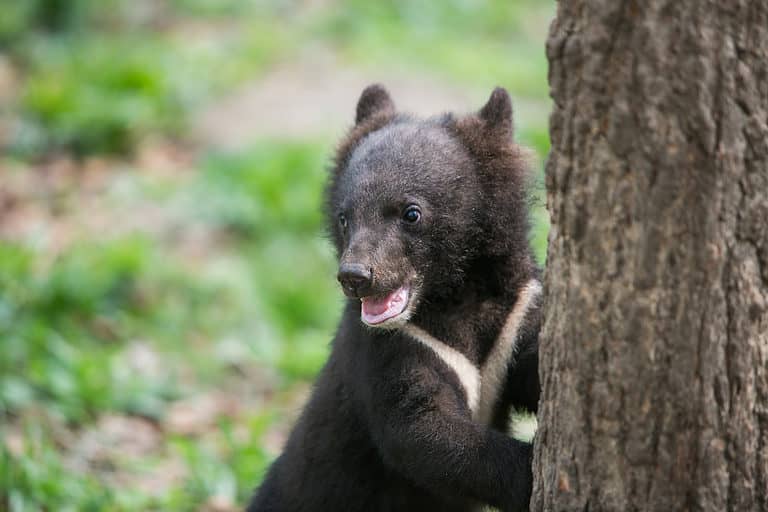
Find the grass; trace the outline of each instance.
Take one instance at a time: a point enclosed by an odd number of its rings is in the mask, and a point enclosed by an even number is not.
[[[0,242],[0,511],[61,510],[237,510],[261,478],[324,359],[343,300],[334,280],[335,259],[322,231],[321,193],[332,142],[312,140],[259,140],[243,151],[203,153],[187,168],[166,175],[120,163],[106,189],[91,193],[77,181],[52,193],[34,190],[27,199],[33,212],[38,197],[54,197],[56,206],[42,231]],[[518,140],[535,149],[542,163],[549,149],[546,127],[546,69],[541,42],[551,8],[538,2],[485,1],[478,10],[459,0],[425,5],[402,1],[375,3],[350,0],[341,8],[312,8],[296,14],[287,2],[172,0],[172,25],[158,30],[140,21],[129,23],[119,16],[125,2],[84,0],[68,3],[71,13],[48,19],[38,10],[43,0],[18,4],[0,23],[0,41],[24,70],[12,148],[19,161],[34,161],[48,152],[85,156],[102,153],[130,154],[145,137],[183,135],[188,114],[206,99],[287,59],[303,45],[320,44],[330,47],[352,67],[398,66],[481,90],[500,83],[509,87],[524,114],[517,120]],[[540,205],[533,211],[533,245],[541,261],[546,249],[546,216]],[[75,227],[74,219],[86,203],[87,216],[104,220],[101,228]],[[74,233],[64,245],[49,244],[47,234],[63,224]],[[37,171],[23,163],[16,169],[3,168],[8,179]],[[207,36],[196,38],[199,22]]]
[[[335,8],[297,10],[279,2],[175,0],[153,16],[143,15],[127,0],[79,0],[71,2],[32,0],[14,6],[0,24],[0,42],[23,73],[21,92],[11,106],[17,118],[4,145],[10,153],[25,158],[64,151],[78,155],[105,154],[130,154],[148,136],[182,137],[188,113],[205,100],[262,71],[306,45],[328,46],[356,67],[387,66],[434,73],[451,82],[488,89],[496,85],[506,86],[519,101],[539,103],[545,98],[546,68],[543,33],[554,7],[534,0],[513,3],[493,0],[471,3],[455,0],[431,4],[396,1],[375,3],[350,0]],[[532,119],[543,119],[545,113],[539,105]],[[546,128],[542,121],[535,129]]]
[[[199,265],[190,266],[169,241],[119,233],[114,239],[74,244],[50,261],[47,252],[19,244],[2,244],[0,257],[0,332],[5,356],[0,364],[0,412],[10,426],[0,460],[0,478],[8,492],[4,499],[13,510],[33,510],[51,502],[81,510],[102,510],[107,504],[137,511],[150,506],[162,509],[191,509],[213,496],[243,502],[271,457],[258,442],[265,430],[284,416],[278,398],[268,408],[256,402],[236,415],[237,425],[247,429],[235,435],[235,418],[223,415],[196,435],[175,435],[166,414],[173,402],[231,380],[233,385],[248,386],[248,381],[231,377],[234,366],[279,375],[267,385],[275,393],[312,378],[326,359],[328,343],[341,301],[333,282],[333,257],[321,234],[320,195],[326,149],[317,143],[262,143],[245,153],[208,156],[193,179],[168,189],[168,183],[146,183],[137,201],[160,194],[170,217],[179,216],[222,241]],[[91,428],[106,415],[144,418],[160,432],[161,451],[187,468],[178,491],[158,498],[98,485],[100,473],[69,474],[67,468],[77,456],[77,432]],[[146,340],[163,365],[159,373],[148,372],[129,356],[137,340]],[[111,460],[122,471],[152,472],[152,461],[140,461],[145,468],[126,469],[139,462]],[[8,438],[19,445],[15,452],[8,449]]]
[[[103,2],[80,0],[70,2],[31,0],[12,7],[4,24],[0,21],[0,51],[5,46],[12,61],[22,73],[21,87],[11,105],[16,118],[4,147],[13,155],[26,159],[62,152],[79,156],[112,154],[129,155],[149,136],[177,138],[184,135],[185,123],[190,112],[211,97],[229,89],[245,78],[256,75],[294,46],[280,25],[249,12],[248,23],[239,23],[239,17],[247,1],[220,2],[218,10],[204,8],[206,3],[183,0],[168,3],[156,16],[144,17],[126,0]],[[153,23],[169,25],[159,30]]]
[[[544,30],[553,13],[553,5],[537,1],[507,2],[488,0],[470,3],[458,0],[425,4],[400,0],[388,2],[370,2],[352,0],[345,3],[345,8],[331,11],[315,20],[311,30],[320,38],[328,40],[353,62],[377,66],[388,64],[417,71],[429,70],[452,82],[473,86],[481,85],[486,89],[499,85],[507,87],[514,97],[540,99],[545,92],[547,65],[544,50]]]
[[[168,240],[120,234],[113,239],[75,244],[50,261],[46,252],[17,244],[4,244],[0,250],[0,332],[5,356],[0,364],[0,411],[12,427],[0,454],[0,481],[8,491],[4,499],[11,510],[35,510],[52,502],[73,510],[191,510],[213,498],[242,504],[275,453],[263,448],[264,432],[285,422],[294,402],[282,402],[279,395],[313,378],[327,356],[329,343],[342,300],[333,280],[334,258],[322,235],[320,197],[327,151],[321,144],[267,142],[242,153],[209,155],[194,178],[169,190],[167,183],[144,184],[148,189],[137,198],[160,195],[171,217],[177,216],[220,239],[214,251],[192,267]],[[186,469],[172,489],[158,497],[117,486],[104,486],[103,469],[92,461],[90,471],[71,473],[83,437],[106,415],[144,418],[157,430],[157,457],[132,459],[108,458],[110,472],[152,476],[166,459],[177,460]],[[266,387],[274,397],[269,405],[246,399],[247,407],[233,415],[198,419],[209,425],[191,435],[174,433],[167,413],[174,402],[216,387],[241,395],[249,380],[230,377],[238,369],[272,376]],[[137,340],[147,340],[163,368],[153,373],[130,359]],[[22,446],[9,451],[8,439]]]

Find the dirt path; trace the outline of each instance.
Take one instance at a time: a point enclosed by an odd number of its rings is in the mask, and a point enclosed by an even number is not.
[[[193,118],[192,129],[194,139],[204,146],[220,149],[240,149],[259,138],[293,138],[318,137],[335,140],[352,121],[356,101],[365,86],[379,81],[388,87],[399,109],[423,115],[430,115],[448,110],[461,112],[479,108],[493,85],[488,86],[488,90],[454,86],[436,76],[397,69],[365,71],[347,66],[328,50],[315,49],[305,51],[295,59],[283,62],[265,76],[245,84],[235,93],[212,104]],[[533,111],[540,115],[542,105],[517,100],[516,108],[519,117],[524,118]]]
[[[191,144],[176,145],[167,141],[158,143],[151,141],[140,146],[133,161],[125,162],[95,158],[78,164],[66,157],[38,166],[35,173],[20,172],[9,176],[0,187],[0,236],[13,240],[25,239],[34,234],[45,238],[53,254],[76,239],[107,231],[114,233],[137,231],[173,231],[178,221],[170,213],[134,194],[133,201],[115,203],[112,191],[123,197],[120,191],[136,180],[136,170],[150,181],[161,179],[181,180],[190,175],[184,171],[194,168],[196,157],[210,150],[243,150],[258,140],[287,138],[337,140],[352,122],[356,101],[364,87],[375,82],[381,82],[390,90],[399,109],[422,115],[430,115],[448,110],[462,112],[476,109],[484,102],[492,86],[471,88],[465,85],[457,86],[433,74],[394,69],[364,70],[347,65],[333,52],[323,48],[304,49],[293,59],[282,61],[266,74],[245,83],[235,91],[211,102],[190,117]],[[541,122],[549,108],[546,102],[517,98],[515,102],[516,124],[523,125],[530,121]],[[67,201],[55,208],[53,197],[68,197]],[[133,213],[129,220],[116,210],[124,211],[127,206]]]

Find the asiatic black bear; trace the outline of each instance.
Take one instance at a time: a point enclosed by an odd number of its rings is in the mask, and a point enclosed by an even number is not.
[[[539,394],[537,366],[540,311],[539,272],[529,245],[527,170],[523,151],[513,140],[511,101],[506,91],[498,87],[480,112],[463,116],[447,114],[423,120],[396,112],[389,94],[379,84],[367,87],[358,102],[355,125],[339,146],[327,191],[327,217],[339,258],[338,278],[348,298],[328,361],[317,380],[315,388],[280,457],[273,464],[247,510],[252,511],[465,511],[486,504],[510,511],[526,511],[531,491],[531,445],[509,437],[506,430],[511,407],[536,411]]]

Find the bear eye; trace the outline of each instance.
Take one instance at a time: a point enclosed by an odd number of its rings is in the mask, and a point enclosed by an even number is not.
[[[418,206],[414,205],[410,205],[403,211],[402,219],[406,222],[410,224],[414,224],[418,222],[421,218],[421,212]]]
[[[345,230],[347,228],[348,222],[346,216],[342,213],[341,212],[338,216],[338,221],[341,228]]]

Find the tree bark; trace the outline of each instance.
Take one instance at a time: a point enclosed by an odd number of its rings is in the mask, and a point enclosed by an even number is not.
[[[546,171],[551,226],[545,282],[545,317],[541,338],[540,371],[543,386],[535,451],[532,511],[768,511],[768,0],[571,0],[561,2],[548,41],[551,92],[555,105],[551,120],[552,150]]]

